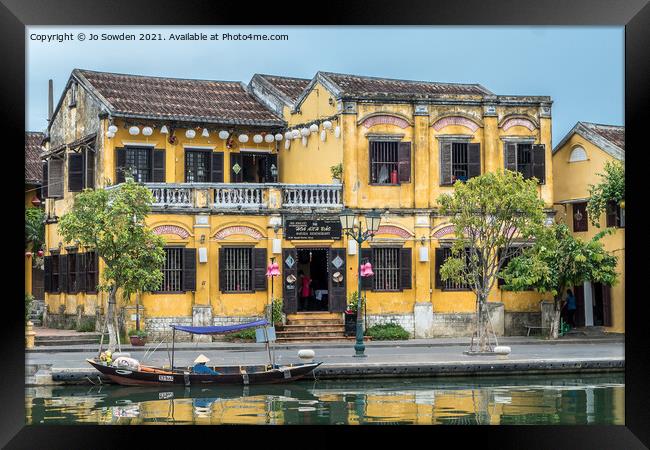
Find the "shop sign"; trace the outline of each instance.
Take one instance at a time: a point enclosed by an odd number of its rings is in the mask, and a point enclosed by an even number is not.
[[[284,229],[285,239],[292,240],[336,240],[341,239],[342,229],[340,220],[337,218],[335,219],[327,219],[307,220],[289,219],[285,220],[285,225]]]

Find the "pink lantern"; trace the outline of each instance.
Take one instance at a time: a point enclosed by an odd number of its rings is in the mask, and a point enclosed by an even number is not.
[[[279,267],[277,263],[273,262],[268,265],[266,275],[267,277],[271,277],[280,275]]]
[[[366,277],[373,276],[374,274],[371,263],[370,262],[366,262],[366,263],[361,265],[361,271],[360,276],[362,277]]]

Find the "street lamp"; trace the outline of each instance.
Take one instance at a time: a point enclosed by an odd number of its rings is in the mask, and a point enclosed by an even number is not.
[[[340,219],[343,231],[358,243],[359,250],[363,242],[369,239],[378,231],[381,218],[379,213],[372,211],[366,215],[366,230],[363,231],[360,217],[358,222],[355,226],[355,220],[356,214],[351,210],[346,208],[340,212]],[[356,330],[355,357],[365,357],[365,347],[363,339],[363,333],[361,317],[362,304],[361,304],[362,268],[360,250],[357,258],[358,260],[358,290],[357,317]]]
[[[273,291],[274,285],[273,281],[274,277],[280,275],[279,266],[277,262],[275,262],[275,257],[270,257],[271,261],[267,268],[266,277],[270,279],[271,285],[271,309],[269,313],[269,322],[273,323],[273,309],[274,295]]]

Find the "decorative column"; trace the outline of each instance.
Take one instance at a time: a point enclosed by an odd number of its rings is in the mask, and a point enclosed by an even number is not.
[[[483,153],[480,158],[484,161],[484,173],[493,172],[504,168],[503,152],[500,145],[498,127],[498,121],[495,103],[485,103],[483,110],[483,120],[484,124],[483,131]]]
[[[539,130],[540,134],[540,143],[545,145],[545,182],[541,187],[542,198],[544,201],[546,207],[551,208],[553,207],[553,182],[552,159],[552,131],[551,108],[551,101],[547,102],[542,102],[539,111],[539,120],[540,126]]]
[[[344,184],[343,201],[344,205],[350,208],[354,208],[358,207],[358,196],[360,179],[359,166],[358,164],[359,158],[357,142],[357,105],[353,102],[339,102],[337,108],[340,113],[342,134],[343,158],[343,178]]]
[[[428,214],[418,214],[415,218],[415,240],[413,248],[414,257],[415,291],[416,296],[414,310],[415,338],[428,338],[433,337],[433,307],[431,297],[431,265],[432,257],[430,251],[430,242],[431,220]]]
[[[429,108],[425,103],[420,105],[415,105],[414,118],[413,146],[414,180],[414,202],[415,208],[425,208],[429,207],[430,191],[430,180],[429,161],[430,157],[429,140]]]
[[[194,216],[194,242],[196,250],[196,289],[194,295],[194,302],[192,308],[192,326],[208,326],[212,325],[212,307],[210,303],[210,267],[214,266],[214,262],[209,261],[210,220],[210,216],[206,214],[198,214]],[[193,342],[211,342],[213,338],[209,335],[192,335]]]

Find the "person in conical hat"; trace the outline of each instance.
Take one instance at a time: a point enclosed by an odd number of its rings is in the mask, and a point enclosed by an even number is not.
[[[194,365],[191,371],[196,374],[206,374],[215,375],[219,373],[210,368],[205,365],[210,360],[205,355],[201,354],[194,360]]]
[[[209,362],[209,358],[207,358],[204,354],[200,354],[194,361],[195,364],[203,363],[204,364],[208,362]]]

